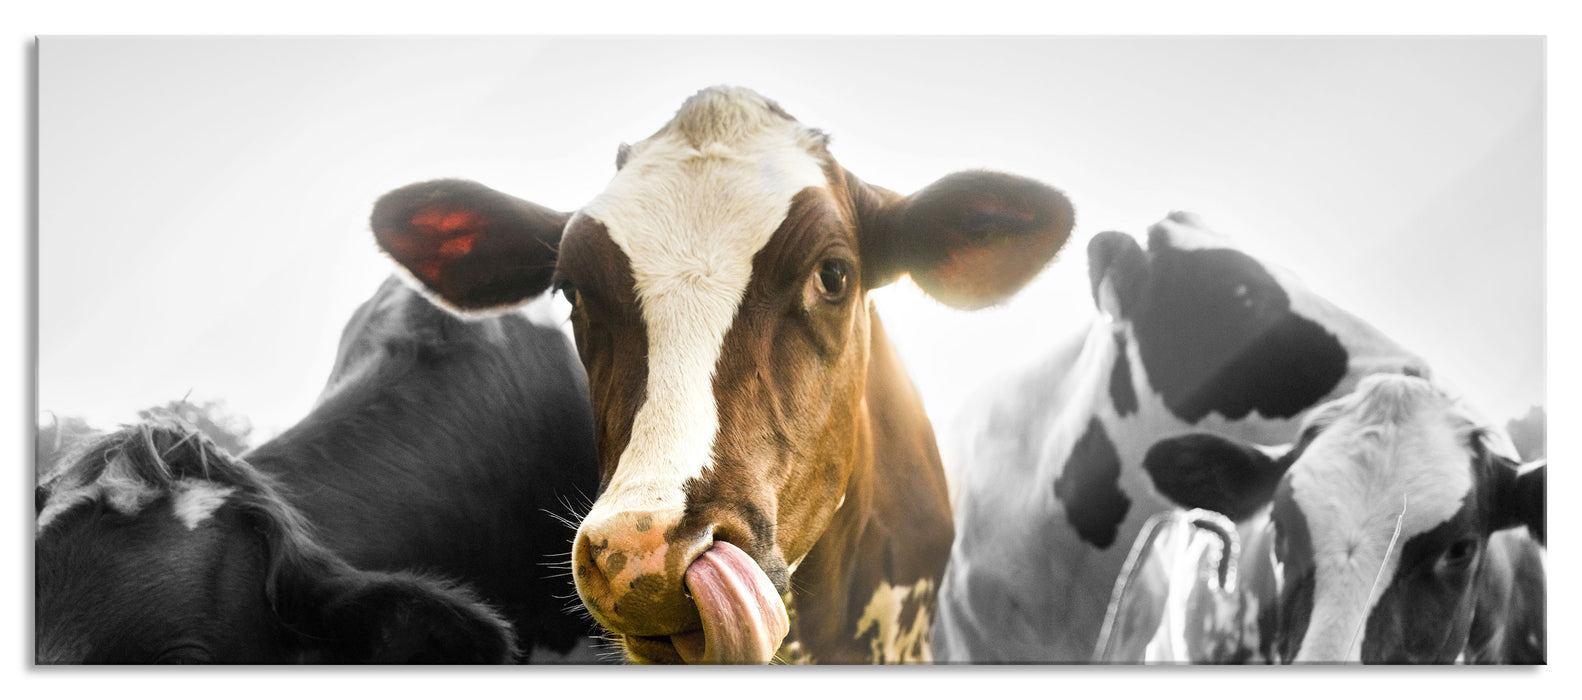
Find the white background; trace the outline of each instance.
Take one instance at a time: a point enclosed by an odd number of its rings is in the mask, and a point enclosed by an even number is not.
[[[1577,230],[1565,215],[1576,117],[1562,67],[1575,48],[1543,4],[1503,3],[1498,14],[1363,2],[1343,13],[1335,3],[1270,18],[1231,2],[1214,14],[1153,2],[1105,13],[1035,12],[1010,3],[916,4],[903,16],[846,3],[804,3],[776,17],[724,20],[724,2],[689,10],[627,6],[578,18],[524,9],[498,15],[449,1],[397,22],[386,14],[400,3],[340,12],[309,2],[317,27],[281,19],[288,3],[209,18],[203,6],[171,3],[180,13],[130,15],[112,5],[36,17],[27,33],[411,33],[706,32],[723,38],[228,40],[46,40],[39,61],[28,36],[18,37],[21,162],[28,165],[32,105],[40,104],[37,209],[29,209],[31,169],[21,170],[21,229],[37,228],[37,350],[26,343],[33,306],[27,236],[18,245],[22,386],[39,377],[13,422],[24,446],[37,410],[125,421],[132,410],[185,395],[223,398],[267,434],[301,416],[324,380],[342,323],[388,270],[366,234],[366,209],[379,193],[413,180],[462,175],[563,210],[579,206],[610,177],[616,144],[651,134],[692,90],[714,83],[744,83],[778,100],[803,121],[834,133],[833,153],[861,177],[904,193],[956,168],[993,167],[1038,177],[1067,191],[1078,207],[1078,232],[1063,258],[1012,305],[971,316],[941,309],[904,286],[880,293],[887,324],[935,414],[983,375],[1034,357],[1088,310],[1081,246],[1101,229],[1139,232],[1170,209],[1191,209],[1254,251],[1276,260],[1431,360],[1498,418],[1550,401],[1554,456],[1566,456],[1567,403],[1564,367],[1545,368],[1546,356],[1565,357],[1568,241],[1543,234]],[[949,693],[1011,678],[1020,690],[1052,694],[1134,684],[1141,694],[1183,687],[1220,693],[1239,680],[1268,688],[1272,678],[1168,671],[934,669],[902,675],[819,673],[853,685],[915,683]],[[1547,46],[1527,40],[1035,38],[731,39],[729,34],[788,32],[1276,34],[1550,34]],[[1551,668],[1474,674],[1289,673],[1338,685],[1428,683],[1453,691],[1551,681],[1574,656],[1562,623],[1551,633]],[[407,689],[483,679],[497,692],[534,693],[586,676],[400,673]],[[31,683],[100,682],[159,693],[169,675],[22,672]],[[292,676],[348,690],[375,676],[322,672]],[[686,683],[743,681],[761,689],[763,677],[689,673]],[[1552,338],[1544,337],[1545,265],[1555,310]],[[31,625],[22,624],[14,660],[29,661]],[[248,693],[277,683],[278,676],[249,675]],[[1544,219],[1542,159],[1548,156],[1550,207]],[[197,682],[230,687],[238,676],[205,674]],[[1554,594],[1551,620],[1575,619]],[[1565,591],[1566,568],[1556,566],[1553,590]],[[43,68],[35,104],[29,72]],[[25,612],[29,567],[16,597]],[[1551,101],[1543,97],[1545,53]]]
[[[224,399],[266,438],[303,416],[325,381],[344,322],[392,267],[373,245],[366,221],[371,202],[385,191],[422,178],[467,177],[561,210],[575,210],[612,176],[615,146],[650,135],[694,90],[718,83],[749,85],[833,136],[835,157],[868,181],[908,193],[955,169],[986,167],[1029,175],[1066,190],[1078,209],[1078,227],[1060,262],[1015,301],[991,313],[955,314],[905,284],[878,294],[880,309],[937,422],[983,375],[1036,358],[1094,312],[1086,285],[1085,241],[1101,229],[1142,232],[1172,209],[1190,209],[1249,249],[1295,270],[1315,288],[1419,352],[1499,421],[1543,403],[1543,43],[1539,38],[977,37],[161,38],[49,37],[40,47],[39,408],[109,426],[134,419],[136,410],[185,396]]]

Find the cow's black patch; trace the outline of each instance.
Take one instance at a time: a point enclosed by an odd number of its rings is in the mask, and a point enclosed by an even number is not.
[[[1064,504],[1067,519],[1075,528],[1082,539],[1101,549],[1109,548],[1116,538],[1118,527],[1127,514],[1131,501],[1119,487],[1120,461],[1117,451],[1100,422],[1094,417],[1074,447],[1054,485],[1055,496]]]
[[[1270,642],[1264,647],[1271,656],[1289,664],[1299,651],[1311,621],[1316,580],[1314,552],[1306,515],[1297,503],[1289,480],[1282,480],[1275,491],[1270,519],[1274,530],[1274,546],[1276,559],[1283,570],[1284,586],[1273,605],[1273,628],[1278,631],[1264,636]]]
[[[1166,237],[1157,234],[1149,240],[1153,261],[1146,301],[1132,318],[1141,358],[1152,386],[1160,392],[1167,407],[1184,421],[1193,424],[1212,412],[1236,420],[1255,410],[1267,417],[1291,417],[1320,400],[1345,376],[1349,354],[1334,335],[1316,323],[1292,312],[1287,292],[1256,259],[1238,251],[1223,249],[1180,250],[1169,246]]]
[[[1137,397],[1131,376],[1129,359],[1127,353],[1128,345],[1124,334],[1116,333],[1115,338],[1117,349],[1109,384],[1109,394],[1117,415],[1124,417],[1135,413],[1138,409]]]
[[[1475,544],[1468,545],[1468,537],[1477,533],[1476,515],[1473,508],[1464,505],[1456,515],[1430,530],[1405,539],[1400,544],[1399,562],[1368,617],[1362,639],[1361,658],[1366,663],[1452,663],[1463,648],[1472,614],[1471,595],[1481,546],[1487,541],[1470,540]]]

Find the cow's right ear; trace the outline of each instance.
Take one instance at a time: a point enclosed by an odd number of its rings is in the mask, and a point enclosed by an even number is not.
[[[1192,433],[1162,440],[1151,446],[1144,458],[1143,465],[1161,494],[1182,507],[1206,509],[1220,513],[1234,521],[1241,522],[1269,503],[1280,479],[1293,461],[1291,451],[1272,455],[1257,447],[1206,433]]]
[[[385,194],[375,205],[369,222],[378,244],[438,300],[462,311],[481,311],[514,306],[542,293],[548,286],[555,267],[558,245],[569,216],[466,180],[437,180],[409,185]]]
[[[849,173],[843,173],[854,198],[863,258],[862,281],[867,289],[879,288],[907,272],[918,286],[936,300],[958,309],[972,310],[1003,302],[1038,275],[1068,241],[1076,219],[1072,205],[1062,192],[1030,178],[991,171],[966,171],[947,175],[908,197],[862,183]]]

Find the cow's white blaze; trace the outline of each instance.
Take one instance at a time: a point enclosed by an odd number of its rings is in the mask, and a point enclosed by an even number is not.
[[[649,345],[646,400],[635,414],[630,436],[611,482],[584,522],[595,523],[611,513],[633,510],[678,511],[684,507],[683,484],[709,467],[718,421],[711,380],[725,334],[732,324],[751,277],[752,259],[784,221],[794,196],[805,188],[828,186],[820,163],[809,151],[809,131],[771,112],[765,99],[747,91],[710,91],[691,99],[668,127],[630,150],[629,159],[604,192],[579,213],[599,221],[629,260]]]
[[[236,489],[222,486],[207,481],[190,479],[178,481],[172,493],[172,512],[190,531],[195,529],[218,509]]]
[[[1362,637],[1355,632],[1366,620],[1387,585],[1374,586],[1375,580],[1390,581],[1399,561],[1400,547],[1389,547],[1399,522],[1399,542],[1437,527],[1457,514],[1473,486],[1465,443],[1468,421],[1426,382],[1394,375],[1378,375],[1364,380],[1339,413],[1324,411],[1335,420],[1311,442],[1290,474],[1292,494],[1306,519],[1313,549],[1314,591],[1309,627],[1295,661],[1359,661]]]

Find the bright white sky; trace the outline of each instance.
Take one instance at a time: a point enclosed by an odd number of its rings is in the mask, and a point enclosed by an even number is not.
[[[343,323],[391,269],[366,230],[369,207],[382,192],[423,178],[466,177],[561,210],[577,209],[608,182],[618,143],[646,138],[697,88],[725,82],[753,87],[833,136],[832,153],[861,178],[905,193],[953,170],[986,167],[1029,175],[1067,191],[1079,211],[1076,235],[1060,260],[1010,305],[974,315],[943,309],[906,283],[878,293],[882,314],[936,420],[986,376],[1038,357],[1091,313],[1084,254],[1087,239],[1103,229],[1138,233],[1173,209],[1191,210],[1252,251],[1295,271],[1315,288],[1423,354],[1499,421],[1545,403],[1544,44],[1534,38],[920,38],[473,37],[460,38],[44,38],[39,53],[39,408],[108,425],[131,419],[136,410],[183,396],[223,399],[267,437],[305,414],[326,379]]]

